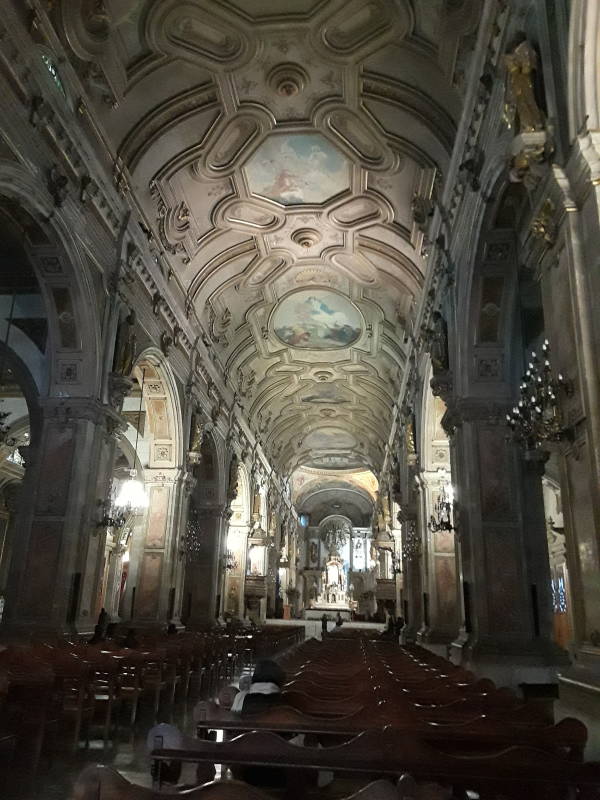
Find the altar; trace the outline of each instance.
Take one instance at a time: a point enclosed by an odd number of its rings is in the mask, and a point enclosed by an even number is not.
[[[318,606],[314,606],[304,610],[304,620],[321,620],[324,613],[328,618],[330,620],[336,620],[339,613],[345,623],[352,620],[352,610],[347,605],[337,604],[323,604]]]

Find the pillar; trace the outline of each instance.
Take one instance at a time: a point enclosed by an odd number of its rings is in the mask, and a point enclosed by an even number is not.
[[[462,651],[463,663],[505,685],[516,685],[521,682],[547,682],[555,679],[557,666],[566,661],[566,655],[552,643],[551,594],[540,465],[539,460],[525,461],[519,447],[509,438],[504,420],[505,408],[483,400],[462,399],[453,402],[451,413],[455,425],[453,477],[460,509],[460,543],[466,616],[470,630]]]
[[[403,573],[402,610],[401,614],[404,618],[406,626],[405,631],[406,636],[409,641],[416,640],[418,633],[424,622],[423,614],[422,593],[421,545],[416,516],[404,516],[402,520],[402,551]]]
[[[220,573],[220,563],[221,543],[226,527],[226,507],[221,505],[199,507],[197,511],[201,532],[201,544],[199,552],[193,560],[189,560],[186,566],[186,573],[183,606],[186,625],[191,627],[213,623],[219,612],[217,605],[218,589]]]
[[[98,526],[98,512],[108,491],[116,442],[114,434],[120,425],[120,416],[110,408],[88,399],[49,399],[42,406],[39,439],[23,451],[27,465],[18,513],[17,529],[8,585],[5,624],[7,630],[18,635],[28,631],[58,633],[77,630],[85,632],[93,629],[99,609],[98,605],[106,531]]]
[[[427,624],[423,626],[419,639],[422,643],[439,644],[450,644],[456,634],[458,622],[456,586],[457,578],[455,551],[455,539],[453,531],[432,531],[428,525],[443,484],[448,481],[447,474],[437,471],[423,471],[418,478],[421,488],[421,516],[423,528],[423,589],[427,607]]]

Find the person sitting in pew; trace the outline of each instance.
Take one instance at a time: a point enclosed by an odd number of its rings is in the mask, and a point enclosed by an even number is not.
[[[258,662],[252,676],[250,686],[247,690],[239,692],[234,699],[231,710],[245,716],[259,713],[279,703],[282,688],[285,682],[285,673],[279,664],[271,660],[266,659]]]
[[[96,645],[101,643],[105,641],[104,626],[97,624],[94,629],[94,633],[92,637],[88,640],[87,644],[92,645]]]

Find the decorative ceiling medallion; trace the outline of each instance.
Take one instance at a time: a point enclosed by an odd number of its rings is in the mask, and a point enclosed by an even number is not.
[[[286,345],[301,349],[324,350],[337,349],[349,347],[360,338],[363,328],[361,316],[357,308],[344,296],[335,292],[316,288],[309,290],[300,290],[288,295],[277,305],[272,315],[274,333]]]
[[[308,75],[302,67],[296,64],[290,63],[283,63],[274,67],[267,76],[267,83],[270,88],[279,95],[285,97],[291,97],[296,95],[303,91],[308,81]]]
[[[286,206],[305,204],[321,204],[350,187],[351,163],[326,137],[318,133],[274,134],[268,136],[251,157],[244,168],[252,194],[260,195]]]
[[[308,228],[302,228],[295,231],[291,234],[292,241],[307,249],[312,247],[317,244],[322,240],[322,236],[320,232],[314,229]]]

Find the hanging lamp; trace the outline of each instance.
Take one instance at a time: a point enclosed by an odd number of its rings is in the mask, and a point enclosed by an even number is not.
[[[149,504],[148,497],[143,484],[137,477],[137,470],[134,468],[129,471],[130,478],[123,482],[115,501],[115,506],[121,509],[125,509],[130,513],[138,512],[146,508]],[[134,452],[134,464],[137,463],[137,454],[141,417],[145,379],[145,369],[143,369],[136,432],[136,436]]]

